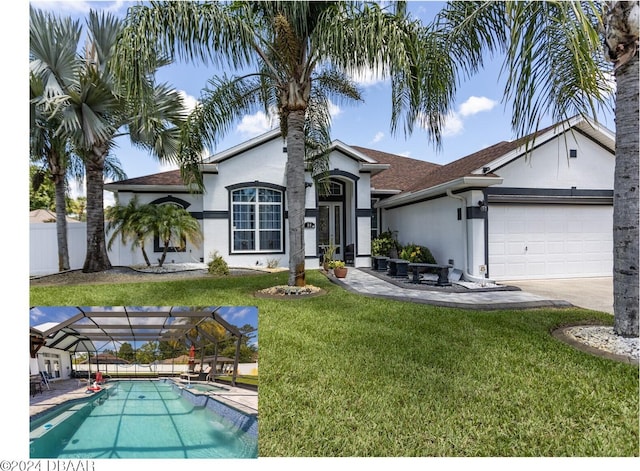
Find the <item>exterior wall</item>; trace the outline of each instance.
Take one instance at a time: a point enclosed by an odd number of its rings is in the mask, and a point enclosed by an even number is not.
[[[127,205],[136,194],[139,204],[149,204],[168,196],[180,202],[185,201],[186,210],[198,219],[202,229],[202,200],[201,195],[185,193],[173,193],[169,195],[165,193],[144,193],[118,192],[117,203],[121,205]],[[131,240],[123,244],[118,237],[113,243],[108,253],[112,266],[127,266],[146,265],[140,247],[132,247]],[[198,263],[204,258],[203,245],[197,246],[187,241],[186,250],[182,252],[168,252],[164,263]],[[145,242],[145,249],[152,265],[156,265],[163,251],[154,251],[154,239],[150,236]],[[107,243],[112,235],[107,233]]]
[[[597,144],[581,134],[569,132],[535,149],[530,159],[522,157],[494,171],[504,179],[500,187],[528,188],[568,188],[575,187],[579,189],[613,189],[614,173],[614,156]],[[577,149],[577,158],[569,158],[569,149]]]
[[[462,269],[464,264],[463,233],[463,221],[457,219],[458,210],[461,201],[447,197],[436,199],[392,209],[386,209],[382,211],[382,223],[381,227],[383,232],[389,229],[396,231],[399,243],[403,245],[411,243],[422,245],[429,248],[438,263],[446,263],[453,258],[455,268]]]
[[[70,379],[73,366],[71,363],[71,358],[69,353],[65,351],[57,349],[53,349],[48,347],[43,347],[38,350],[37,359],[31,359],[30,366],[30,374],[39,374],[39,372],[49,372],[53,379],[54,380]]]

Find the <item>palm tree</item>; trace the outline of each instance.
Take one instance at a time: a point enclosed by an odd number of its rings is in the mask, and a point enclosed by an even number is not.
[[[577,114],[597,119],[598,109],[610,106],[609,68],[605,60],[613,61],[616,85],[616,162],[614,180],[614,301],[615,333],[624,336],[638,336],[639,267],[638,246],[638,131],[639,125],[638,102],[638,21],[640,10],[639,2],[609,2],[604,18],[598,2],[449,2],[438,17],[437,29],[448,37],[449,53],[458,59],[457,76],[469,76],[482,67],[484,52],[505,53],[504,70],[507,74],[505,99],[513,101],[512,125],[519,137],[537,129],[541,120],[549,113],[556,122]],[[600,32],[606,27],[604,47]]]
[[[637,338],[640,334],[638,315],[639,303],[639,199],[638,194],[640,170],[639,165],[639,86],[640,82],[638,56],[640,2],[634,2],[607,2],[605,13],[605,52],[607,59],[614,63],[614,73],[616,81],[616,101],[615,108],[616,130],[616,163],[614,177],[614,212],[613,217],[614,265],[614,329],[617,335]]]
[[[67,240],[66,203],[70,178],[80,182],[84,175],[84,166],[82,160],[76,155],[68,138],[59,133],[62,118],[59,114],[53,115],[47,112],[44,97],[44,86],[41,80],[31,73],[30,78],[30,101],[31,115],[30,138],[30,159],[36,170],[32,175],[32,186],[35,192],[46,179],[50,179],[54,185],[55,195],[56,226],[59,267],[59,271],[70,270],[68,242]],[[105,162],[105,176],[116,180],[127,178],[117,159],[112,156],[108,156]],[[54,32],[60,37],[64,37],[69,34],[67,29],[61,29]],[[66,44],[62,39],[57,45],[62,48]]]
[[[374,2],[261,2],[239,1],[235,2],[153,2],[148,6],[135,6],[129,10],[118,50],[117,68],[126,76],[130,97],[143,93],[145,83],[136,71],[156,65],[152,52],[159,50],[171,57],[178,55],[194,61],[212,62],[239,71],[251,69],[251,73],[241,76],[213,78],[210,82],[212,89],[191,119],[183,140],[182,157],[188,163],[184,170],[198,168],[203,142],[214,145],[238,118],[247,112],[276,107],[283,136],[287,141],[286,185],[289,232],[289,285],[305,285],[304,235],[305,157],[311,150],[322,155],[322,143],[328,142],[328,113],[322,112],[329,96],[357,100],[361,97],[346,75],[367,68],[378,70],[382,76],[391,78],[392,96],[391,128],[394,133],[403,122],[405,133],[410,133],[418,117],[429,127],[431,138],[436,144],[456,86],[450,57],[442,52],[445,47],[440,36],[427,34],[421,24],[407,16],[404,1],[385,9]]]
[[[155,234],[163,245],[163,251],[161,257],[158,261],[161,268],[171,247],[175,247],[184,248],[184,245],[187,240],[196,245],[200,244],[202,240],[202,234],[200,226],[197,220],[186,210],[173,204],[164,204],[160,205],[150,205],[154,208],[150,217],[153,218],[153,229]]]
[[[126,206],[117,205],[107,208],[105,212],[107,223],[107,233],[111,233],[108,243],[108,249],[111,249],[115,240],[120,236],[120,240],[124,244],[130,239],[132,239],[132,249],[136,247],[140,247],[144,259],[147,266],[152,266],[145,248],[145,240],[150,236],[154,234],[156,215],[155,207],[148,205],[139,205],[137,197],[133,197]]]
[[[105,162],[114,146],[114,139],[123,134],[128,134],[133,142],[161,159],[174,159],[177,153],[180,126],[185,117],[184,106],[178,93],[165,85],[151,86],[148,80],[164,61],[157,57],[152,68],[136,69],[148,90],[146,103],[123,98],[121,85],[111,66],[117,36],[121,30],[122,22],[109,14],[101,14],[91,11],[87,21],[87,40],[85,50],[77,54],[81,29],[78,23],[41,12],[32,8],[30,12],[30,72],[45,85],[39,105],[51,116],[60,117],[59,134],[70,141],[76,154],[83,159],[86,169],[87,207],[87,254],[82,271],[89,272],[101,271],[111,268],[106,249],[104,226],[104,212],[103,191]]]

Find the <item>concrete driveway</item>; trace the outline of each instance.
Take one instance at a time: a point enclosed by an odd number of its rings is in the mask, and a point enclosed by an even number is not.
[[[613,314],[613,284],[612,277],[599,277],[597,278],[555,279],[545,280],[532,280],[500,281],[500,284],[515,286],[526,292],[547,297],[554,300],[564,300],[576,306],[588,309],[605,312]]]

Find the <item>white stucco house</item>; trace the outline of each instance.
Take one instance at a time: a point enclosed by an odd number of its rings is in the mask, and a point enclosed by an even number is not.
[[[608,129],[580,118],[541,130],[529,139],[501,142],[444,166],[334,141],[330,155],[331,195],[319,196],[310,174],[307,178],[305,241],[306,268],[318,268],[323,249],[333,243],[337,248],[335,258],[346,259],[356,267],[370,267],[371,238],[389,229],[395,232],[401,244],[414,243],[427,246],[439,263],[449,263],[463,272],[466,279],[489,278],[493,280],[609,276],[612,272],[612,217],[615,135]],[[190,193],[181,181],[179,171],[165,172],[104,185],[123,206],[136,195],[140,203],[177,204],[187,209],[201,224],[205,238],[202,247],[187,246],[170,254],[168,262],[209,261],[216,251],[231,266],[265,266],[275,263],[283,268],[288,265],[287,198],[285,175],[286,145],[277,129],[212,156],[202,164],[205,191],[200,194]],[[143,263],[141,253],[120,248],[119,257],[130,256],[129,264]],[[156,242],[154,251],[162,251]]]

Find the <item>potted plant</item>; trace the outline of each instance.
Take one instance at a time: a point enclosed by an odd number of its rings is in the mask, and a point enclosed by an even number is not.
[[[336,249],[335,245],[332,242],[331,244],[324,248],[322,258],[323,256],[323,269],[327,272],[328,272],[330,263],[333,259]]]
[[[329,268],[333,269],[333,272],[337,279],[338,278],[345,278],[347,274],[347,268],[344,261],[338,260],[332,260],[329,264]]]

